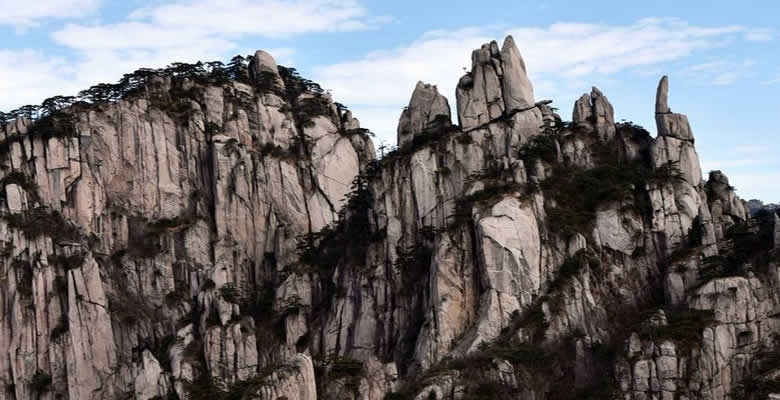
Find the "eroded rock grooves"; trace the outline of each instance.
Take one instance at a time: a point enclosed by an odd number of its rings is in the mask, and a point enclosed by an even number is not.
[[[752,218],[722,172],[714,171],[704,181],[687,116],[670,112],[668,78],[661,79],[656,97],[657,138],[632,123],[615,123],[613,107],[597,87],[577,101],[569,124],[545,101],[536,103],[523,58],[510,36],[500,49],[494,41],[473,52],[472,67],[456,87],[457,125],[452,125],[449,103],[434,86],[419,82],[398,124],[399,148],[377,160],[371,139],[352,113],[261,51],[247,65],[232,63],[234,79],[204,80],[186,76],[150,78],[130,95],[112,102],[76,103],[36,122],[21,115],[2,124],[2,190],[0,307],[0,399],[289,399],[722,399],[763,398],[780,387],[776,335],[780,332],[777,261],[780,217],[764,210]]]

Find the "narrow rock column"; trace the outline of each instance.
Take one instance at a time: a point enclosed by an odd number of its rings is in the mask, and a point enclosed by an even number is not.
[[[464,131],[475,129],[505,115],[534,108],[535,104],[532,84],[528,78],[525,63],[511,35],[507,36],[501,49],[495,41],[485,44],[479,49],[472,51],[472,70],[461,78],[456,89],[456,99],[459,123]]]
[[[424,83],[420,81],[417,84],[410,100],[408,107],[404,109],[399,120],[397,132],[398,147],[402,147],[407,144],[412,142],[415,137],[426,133],[426,131],[451,125],[450,108],[447,99],[439,93],[436,86]]]

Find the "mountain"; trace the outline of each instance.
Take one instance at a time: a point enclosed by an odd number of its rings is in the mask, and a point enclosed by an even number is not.
[[[495,399],[760,399],[780,390],[778,256],[780,225],[774,212],[750,215],[723,173],[714,170],[704,181],[687,116],[670,111],[668,77],[661,78],[656,95],[657,138],[632,122],[615,123],[613,106],[596,87],[575,103],[571,121],[564,121],[550,102],[536,100],[523,58],[510,36],[501,48],[493,41],[472,52],[472,68],[457,83],[455,126],[449,101],[434,86],[419,82],[399,119],[397,148],[377,155],[369,133],[347,109],[293,69],[280,66],[265,51],[223,63],[174,64],[162,70],[138,70],[115,84],[96,85],[73,98],[60,97],[4,114],[0,144],[2,272],[0,283],[0,399]]]

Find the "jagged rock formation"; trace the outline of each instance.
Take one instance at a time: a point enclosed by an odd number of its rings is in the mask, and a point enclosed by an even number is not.
[[[4,311],[0,320],[0,399],[228,398],[309,399],[509,399],[697,399],[760,398],[777,389],[778,278],[780,218],[766,211],[752,219],[723,174],[716,171],[703,181],[688,119],[668,109],[668,78],[661,79],[656,100],[657,138],[631,123],[615,123],[613,107],[596,87],[575,103],[572,123],[563,122],[546,100],[536,104],[523,59],[510,36],[500,51],[495,41],[472,53],[473,69],[460,80],[456,94],[459,126],[451,126],[448,102],[434,87],[419,82],[399,122],[399,148],[378,160],[368,133],[348,110],[264,52],[257,52],[246,66],[234,62],[232,73],[149,75],[143,83],[112,102],[75,103],[34,121],[22,115],[3,119],[0,158],[2,191],[0,304]]]
[[[408,107],[404,109],[400,118],[398,129],[398,146],[405,146],[412,142],[416,136],[423,134],[427,131],[445,128],[451,125],[451,118],[449,105],[446,98],[438,93],[436,86],[429,85],[422,82],[418,82],[413,93]]]

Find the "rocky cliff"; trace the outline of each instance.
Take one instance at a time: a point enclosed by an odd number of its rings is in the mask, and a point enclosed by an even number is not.
[[[571,122],[564,121],[548,101],[536,101],[519,49],[509,36],[500,49],[494,41],[473,52],[471,70],[460,79],[456,92],[457,125],[453,124],[449,102],[431,85],[418,83],[398,124],[398,147],[377,160],[369,131],[318,86],[259,51],[246,63],[175,64],[164,70],[138,70],[115,85],[98,85],[83,93],[84,101],[55,99],[36,109],[21,109],[3,116],[0,158],[2,178],[0,280],[0,399],[510,399],[758,399],[780,390],[778,263],[780,218],[767,211],[752,218],[723,173],[714,170],[704,181],[687,117],[669,108],[669,79],[662,78],[656,96],[657,138],[632,123],[615,123],[613,106],[596,87],[575,103]]]

